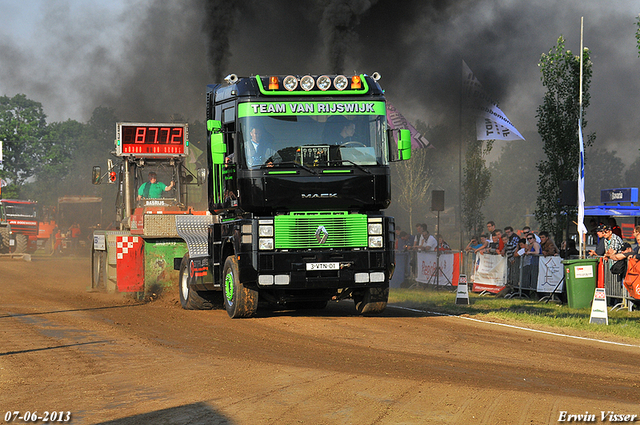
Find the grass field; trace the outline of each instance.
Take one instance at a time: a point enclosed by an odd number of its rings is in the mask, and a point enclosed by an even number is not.
[[[465,315],[482,320],[499,322],[537,329],[608,340],[624,341],[634,344],[640,343],[640,311],[616,310],[608,310],[609,325],[589,324],[591,309],[570,309],[566,304],[548,303],[527,299],[507,299],[493,295],[481,295],[469,292],[470,305],[456,305],[456,292],[449,289],[426,288],[428,289],[390,289],[389,304],[427,311],[455,315]]]

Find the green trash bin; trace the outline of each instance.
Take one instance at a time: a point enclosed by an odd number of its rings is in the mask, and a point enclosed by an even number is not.
[[[565,260],[561,262],[564,264],[565,277],[568,305],[569,307],[578,309],[583,308],[589,308],[593,299],[595,290],[597,283],[597,275],[599,258],[589,258],[585,259],[581,259]]]

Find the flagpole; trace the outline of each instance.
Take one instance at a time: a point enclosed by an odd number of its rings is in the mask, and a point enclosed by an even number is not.
[[[464,241],[463,235],[464,233],[462,221],[462,185],[463,187],[462,178],[462,151],[463,153],[462,118],[464,81],[461,78],[460,83],[459,112],[459,124],[458,128],[459,148],[459,193],[459,204],[458,208],[457,221],[459,229],[459,235],[460,251],[462,252],[465,246]],[[466,274],[471,272],[465,270]]]
[[[581,142],[582,129],[583,97],[583,58],[584,54],[583,43],[583,27],[584,17],[581,17],[581,27],[580,31],[581,35],[580,44],[580,62],[579,85],[579,129],[578,127],[580,142]],[[582,184],[582,188],[581,188],[583,195],[579,202],[582,202],[582,205],[579,205],[579,211],[581,207],[584,212],[584,181],[580,182],[583,177],[583,169],[584,165],[583,162],[584,158],[583,151],[583,145],[581,143],[580,150],[580,159],[578,181],[578,185]],[[584,239],[586,235],[582,233],[581,229],[584,227],[584,223],[578,223],[579,250],[580,258],[585,258],[584,248]],[[582,220],[584,220],[584,216],[582,216]],[[568,248],[568,242],[567,243],[567,250]],[[566,239],[568,240],[568,234]]]

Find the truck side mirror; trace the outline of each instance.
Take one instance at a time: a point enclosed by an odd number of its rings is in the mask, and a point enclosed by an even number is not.
[[[221,122],[216,120],[207,120],[207,128],[210,133],[211,131],[211,136],[210,142],[212,162],[215,165],[221,165],[225,163],[226,145],[225,146],[223,135],[221,131]]]
[[[99,184],[100,184],[101,176],[101,167],[99,166],[94,166],[92,172],[92,184],[96,185]]]
[[[389,146],[390,157],[390,161],[394,162],[404,160],[410,159],[411,155],[411,135],[409,130],[399,129],[387,129],[387,138]]]
[[[407,160],[411,158],[411,135],[409,130],[402,129],[399,131],[398,148],[398,158],[401,160]]]

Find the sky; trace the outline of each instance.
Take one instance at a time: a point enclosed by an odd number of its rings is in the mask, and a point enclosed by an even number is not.
[[[122,121],[165,121],[173,113],[190,120],[204,120],[204,88],[232,72],[238,75],[273,74],[372,73],[376,71],[382,75],[380,82],[391,102],[412,122],[420,120],[430,125],[457,125],[461,64],[463,59],[527,141],[522,144],[538,143],[536,111],[544,94],[538,64],[541,54],[550,50],[562,34],[570,51],[580,51],[580,19],[584,16],[584,45],[591,50],[593,65],[590,106],[586,112],[587,132],[597,132],[597,146],[615,150],[627,165],[637,157],[637,136],[640,128],[640,61],[634,35],[640,2],[628,0],[605,2],[601,0],[448,0],[269,0],[174,0],[0,0],[0,95],[13,96],[21,92],[43,105],[48,122],[72,119],[86,123],[97,106],[112,106]]]

